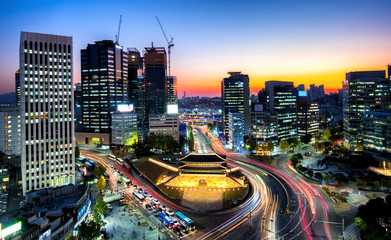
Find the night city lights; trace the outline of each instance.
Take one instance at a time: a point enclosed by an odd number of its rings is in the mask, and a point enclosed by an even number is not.
[[[187,239],[192,240],[226,239],[255,240],[316,240],[391,239],[391,47],[390,16],[391,0],[301,1],[122,1],[26,1],[2,2],[0,20],[3,36],[0,41],[0,240],[22,239],[139,240]]]

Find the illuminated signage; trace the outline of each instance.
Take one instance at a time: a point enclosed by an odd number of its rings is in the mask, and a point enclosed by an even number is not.
[[[22,226],[21,227],[21,222],[19,222],[6,228],[1,230],[1,234],[2,238],[4,238],[20,230],[21,230]]]
[[[298,91],[298,95],[299,97],[303,97],[307,96],[307,95],[306,91]]]
[[[178,105],[176,104],[168,104],[167,107],[167,113],[170,114],[177,114],[178,112]]]
[[[46,232],[39,236],[39,240],[47,240],[52,238],[50,238],[51,234],[51,229],[48,229]]]
[[[120,112],[129,112],[133,111],[134,107],[133,109],[133,104],[120,104],[118,105],[117,106],[117,111]]]

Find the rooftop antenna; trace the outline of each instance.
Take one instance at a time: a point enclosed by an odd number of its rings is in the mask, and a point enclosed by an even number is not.
[[[118,27],[118,31],[116,35],[115,36],[115,43],[118,44],[119,44],[120,31],[122,20],[122,15],[120,15],[119,26]]]

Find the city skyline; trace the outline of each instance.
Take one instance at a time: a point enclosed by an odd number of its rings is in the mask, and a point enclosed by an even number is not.
[[[175,45],[172,49],[172,75],[178,76],[178,93],[186,92],[188,96],[220,96],[220,80],[225,77],[228,71],[240,71],[249,75],[251,92],[255,93],[264,87],[264,82],[270,80],[293,81],[295,85],[304,84],[308,87],[312,83],[319,85],[324,84],[326,92],[335,92],[341,88],[346,72],[384,69],[391,61],[389,54],[391,47],[388,40],[391,34],[385,31],[390,18],[387,12],[391,5],[389,1],[353,1],[318,3],[309,2],[291,3],[284,1],[273,3],[256,3],[248,2],[240,5],[230,1],[223,3],[189,2],[184,5],[175,1],[169,4],[156,1],[145,3],[128,3],[121,1],[114,5],[102,8],[99,2],[85,1],[81,3],[74,1],[52,3],[48,1],[36,3],[21,2],[17,3],[2,3],[3,14],[0,18],[2,23],[2,32],[7,38],[0,39],[0,49],[3,53],[0,59],[0,80],[3,85],[0,94],[14,91],[14,75],[18,68],[18,42],[21,31],[25,31],[73,36],[74,42],[74,73],[75,83],[80,82],[80,50],[85,48],[87,44],[107,39],[113,40],[118,28],[119,14],[123,16],[119,43],[126,48],[135,46],[140,51],[154,42],[154,46],[167,47],[164,37],[155,18],[159,17],[168,34],[173,36]]]

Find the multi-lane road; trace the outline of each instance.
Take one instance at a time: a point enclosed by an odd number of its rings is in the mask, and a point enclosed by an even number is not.
[[[131,179],[133,183],[144,188],[155,198],[174,211],[182,211],[196,222],[196,230],[186,235],[186,239],[313,239],[337,239],[341,231],[338,225],[339,220],[332,210],[330,201],[317,186],[303,180],[292,172],[288,167],[279,169],[247,158],[243,155],[226,152],[218,139],[211,135],[205,136],[202,128],[195,128],[195,138],[197,143],[196,152],[205,153],[214,151],[218,153],[227,155],[227,160],[230,166],[240,166],[251,186],[251,191],[247,200],[237,207],[227,210],[208,213],[197,213],[168,201],[158,189],[142,178],[133,170],[129,171],[121,166],[114,163],[107,159],[107,155],[90,152],[82,152],[85,156],[105,166],[113,177],[113,185],[117,184],[113,170],[110,164],[114,164],[115,168]],[[133,190],[128,188],[119,188],[131,199]],[[153,219],[155,217],[140,205],[137,205],[146,216]],[[172,231],[162,228],[163,233],[168,237],[176,237]]]

